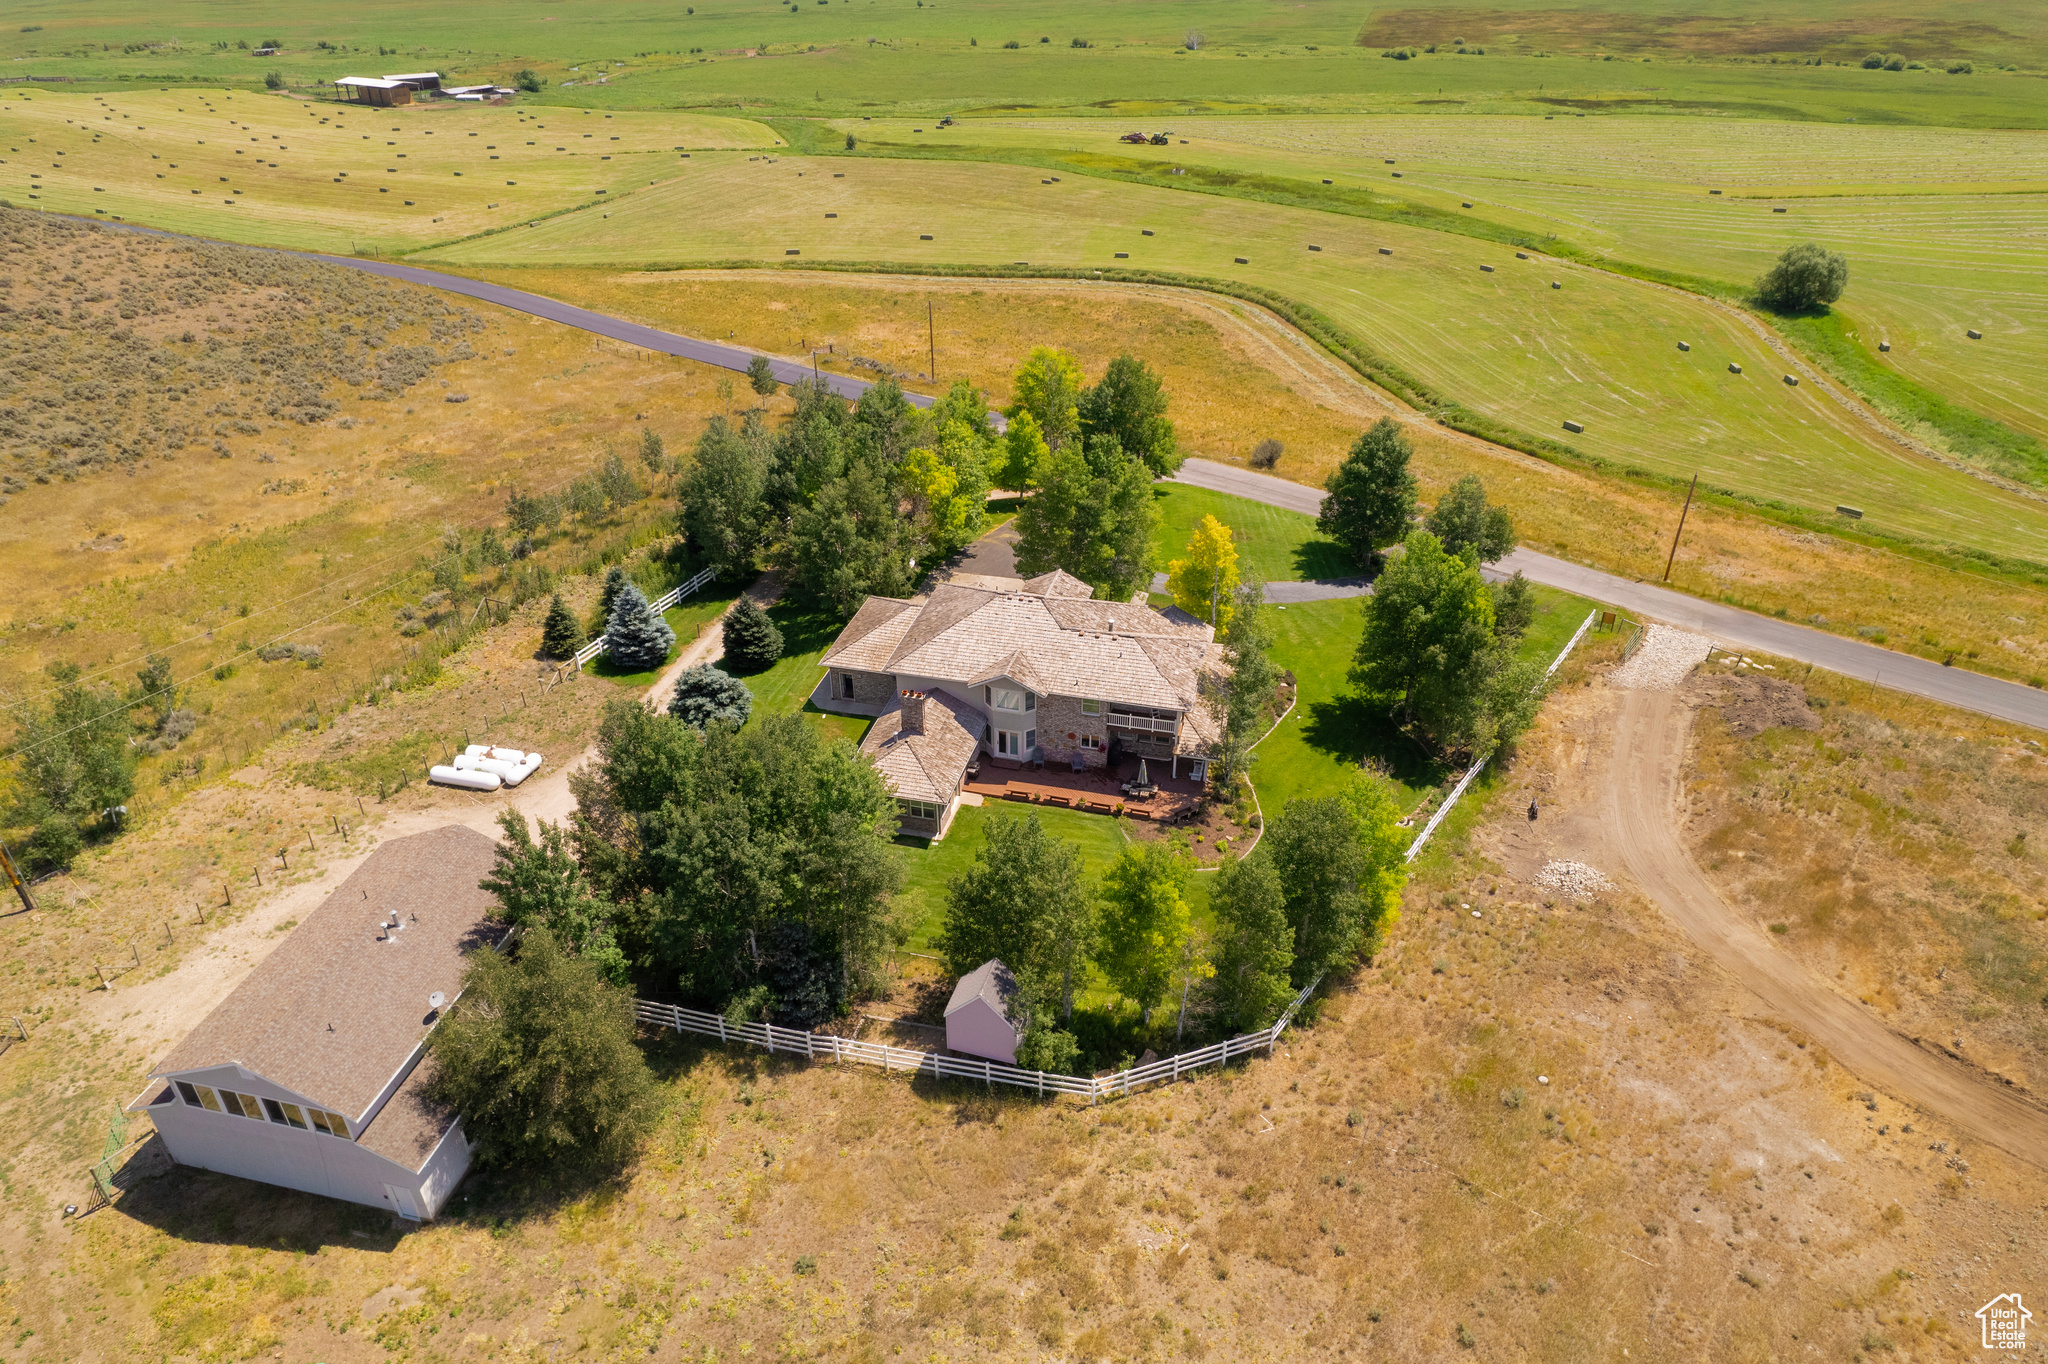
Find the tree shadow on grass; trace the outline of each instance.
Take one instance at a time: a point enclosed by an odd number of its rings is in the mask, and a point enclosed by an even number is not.
[[[1411,788],[1420,789],[1442,782],[1451,768],[1402,731],[1386,704],[1349,693],[1327,700],[1304,703],[1300,731],[1303,742],[1314,751],[1328,754],[1350,767],[1365,764],[1383,765],[1387,774]]]
[[[1293,552],[1295,579],[1301,581],[1322,581],[1336,579],[1371,578],[1370,572],[1359,567],[1337,543],[1322,539],[1311,539],[1296,546]]]

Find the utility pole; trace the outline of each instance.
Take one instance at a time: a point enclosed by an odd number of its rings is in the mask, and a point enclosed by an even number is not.
[[[27,884],[4,845],[0,845],[0,871],[4,871],[12,888],[22,903],[26,911],[33,913],[36,908]]]
[[[935,325],[932,300],[928,299],[928,339],[930,374],[932,383],[936,386],[938,379],[936,371],[935,348]]]
[[[1698,475],[1694,474],[1676,531],[1662,581],[1668,583],[1669,577],[1675,558],[1676,551],[1697,483]]]

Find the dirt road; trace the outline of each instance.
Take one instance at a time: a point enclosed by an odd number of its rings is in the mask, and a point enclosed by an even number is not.
[[[1621,697],[1607,782],[1604,827],[1610,867],[1620,868],[1726,970],[1761,999],[1767,1016],[1812,1038],[1840,1064],[1875,1087],[1921,1107],[2021,1159],[2048,1169],[2048,1110],[1891,1030],[1867,1007],[1837,993],[1720,898],[1680,838],[1680,790],[1694,711],[1673,692],[1627,691]]]
[[[592,753],[587,751],[556,761],[552,754],[544,771],[509,792],[485,794],[432,786],[429,804],[391,813],[355,839],[355,851],[328,860],[315,878],[289,886],[212,935],[205,945],[163,976],[88,994],[88,1008],[96,1026],[106,1028],[123,1041],[136,1043],[153,1062],[223,999],[285,937],[281,925],[305,919],[382,841],[455,824],[468,825],[497,840],[499,813],[508,808],[519,809],[532,821],[564,822],[576,808],[568,778]],[[650,707],[665,704],[680,671],[720,656],[723,646],[721,625],[714,622],[679,653],[644,696]],[[779,578],[769,574],[748,591],[765,604],[779,595]],[[571,685],[606,686],[601,680],[580,679]]]

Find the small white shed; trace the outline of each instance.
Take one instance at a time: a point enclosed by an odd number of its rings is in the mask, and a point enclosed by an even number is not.
[[[1007,966],[993,958],[960,979],[944,1013],[948,1048],[952,1051],[1014,1065],[1022,1029],[1012,1015],[1012,1005],[1019,992],[1017,981]]]

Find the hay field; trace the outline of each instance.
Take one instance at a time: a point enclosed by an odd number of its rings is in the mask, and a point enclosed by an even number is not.
[[[1320,119],[1210,117],[1173,119],[1176,142],[1165,149],[1115,144],[1116,127],[1096,120],[976,119],[959,140],[1019,150],[1055,147],[1321,181],[1458,213],[1471,201],[1471,215],[1640,264],[1746,287],[1787,245],[1813,240],[1850,256],[1852,282],[1841,304],[1868,349],[1890,342],[1889,363],[1917,382],[2018,429],[2048,437],[2048,402],[2032,377],[2048,369],[2048,240],[2040,197],[2048,192],[2048,133],[2013,130],[1914,128],[1564,114],[1455,120],[1426,116]],[[915,119],[864,125],[871,140],[916,145]]]
[[[1516,257],[1510,249],[1451,235],[1301,210],[1075,177],[1048,184],[1038,171],[1006,165],[721,155],[700,157],[686,176],[620,201],[605,219],[585,214],[418,254],[423,263],[458,265],[607,265],[734,260],[1148,267],[1265,285],[1317,306],[1444,393],[1528,431],[1557,436],[1568,418],[1586,427],[1571,443],[1596,456],[1682,478],[1698,471],[1708,483],[1830,514],[1839,502],[1864,508],[1872,526],[1938,541],[2037,558],[2048,553],[2048,520],[2018,496],[1897,450],[1811,388],[1782,384],[1783,362],[1739,322],[1699,300],[1595,271]]]
[[[454,104],[377,109],[257,92],[189,89],[80,94],[16,88],[0,97],[0,196],[20,207],[125,220],[203,236],[350,254],[399,252],[618,195],[686,168],[683,149],[773,146],[777,138],[750,120],[684,113],[599,113]]]

